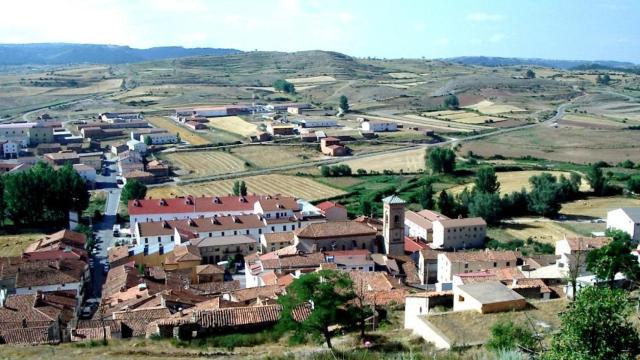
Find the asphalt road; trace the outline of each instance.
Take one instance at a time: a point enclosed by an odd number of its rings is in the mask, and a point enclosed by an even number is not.
[[[106,277],[105,267],[108,263],[107,255],[108,249],[114,245],[113,226],[116,221],[116,216],[120,199],[121,190],[116,186],[116,173],[117,171],[115,162],[108,162],[109,175],[99,175],[96,182],[99,189],[103,189],[107,194],[107,198],[105,206],[104,216],[101,221],[93,224],[93,227],[96,240],[96,253],[92,255],[93,260],[92,277],[92,292],[94,298],[100,298],[102,286]]]

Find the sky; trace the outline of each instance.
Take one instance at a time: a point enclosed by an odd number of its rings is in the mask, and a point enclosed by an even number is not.
[[[234,48],[246,51],[257,50],[294,51],[319,49],[336,51],[359,57],[400,58],[439,58],[459,56],[477,56],[530,57],[560,59],[640,61],[640,1],[632,0],[475,0],[192,0],[3,0],[0,15],[0,43],[27,43],[58,42],[127,45],[140,48],[158,46],[213,47]]]

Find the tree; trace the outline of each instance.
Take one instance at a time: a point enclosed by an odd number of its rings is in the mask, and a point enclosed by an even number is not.
[[[446,97],[445,98],[443,102],[444,107],[451,109],[458,109],[459,107],[459,100],[457,96],[452,94]]]
[[[234,181],[232,187],[232,192],[234,196],[239,196],[240,194],[240,182],[238,181]]]
[[[324,177],[328,177],[331,176],[331,170],[329,166],[323,165],[320,168],[321,175]]]
[[[556,178],[552,175],[548,173],[544,173],[537,176],[532,176],[529,180],[532,186],[532,188],[528,196],[528,209],[533,212],[542,216],[549,217],[555,217],[560,209],[561,205],[558,199],[559,190]]]
[[[640,337],[635,327],[629,320],[631,308],[627,295],[622,291],[595,286],[591,286],[582,290],[579,297],[569,307],[566,311],[560,314],[561,324],[561,329],[553,338],[551,349],[543,358],[549,360],[628,360],[635,359],[640,352]]]
[[[606,180],[603,174],[600,164],[591,164],[586,176],[588,182],[592,188],[595,195],[603,195],[606,187]]]
[[[527,328],[517,325],[511,321],[499,320],[490,327],[491,336],[485,345],[494,352],[509,350],[515,350],[521,348],[531,351],[537,347],[537,341],[533,332]]]
[[[347,303],[355,297],[352,288],[352,281],[346,272],[330,270],[321,270],[321,271],[305,274],[294,280],[286,289],[286,295],[280,297],[278,301],[283,307],[280,323],[285,329],[292,330],[302,336],[310,335],[323,337],[329,349],[332,349],[330,325],[345,324],[348,320],[348,315],[345,310]],[[310,315],[300,324],[293,319],[292,311],[309,303],[313,306]]]
[[[242,196],[247,196],[247,186],[244,180],[240,182],[239,189],[239,194]]]
[[[499,192],[500,184],[497,179],[494,168],[492,167],[481,167],[476,174],[475,185],[475,190],[479,192],[493,194]]]
[[[611,80],[610,76],[607,74],[601,75],[599,74],[596,79],[596,83],[600,85],[609,85]]]
[[[443,214],[450,217],[454,216],[455,212],[455,202],[448,194],[445,190],[441,190],[437,203],[439,211]]]
[[[631,177],[630,177],[628,181],[627,182],[627,186],[628,190],[634,193],[640,193],[640,175],[635,175]]]
[[[145,145],[150,146],[153,144],[152,141],[151,137],[149,136],[143,136]]]
[[[610,286],[613,286],[615,276],[618,272],[625,274],[628,279],[633,280],[637,279],[640,274],[640,266],[636,256],[632,254],[634,247],[630,237],[627,233],[617,230],[613,230],[608,234],[613,237],[611,242],[600,248],[591,250],[588,254],[586,259],[587,269],[595,274],[599,279],[607,281]]]
[[[274,82],[273,86],[275,90],[286,93],[291,94],[295,93],[295,85],[282,79],[279,79]]]
[[[469,216],[476,217],[481,217],[489,224],[495,224],[499,223],[502,214],[501,211],[501,203],[499,195],[495,193],[475,192],[472,197],[468,205],[468,210]]]
[[[359,200],[359,210],[360,214],[367,216],[372,216],[373,212],[373,208],[371,200],[363,196],[361,196]]]
[[[422,188],[420,192],[419,199],[420,204],[423,209],[435,209],[435,203],[433,198],[435,194],[433,188],[431,181],[426,181]]]
[[[182,141],[180,133],[178,133],[180,132],[176,133],[176,143],[180,144]]]
[[[0,226],[5,224],[4,223],[4,222],[6,214],[6,208],[4,196],[4,177],[0,177]]]
[[[451,173],[454,171],[456,158],[455,157],[455,152],[450,148],[445,149],[437,147],[433,149],[425,151],[425,158],[427,165],[431,170],[432,173]]]
[[[132,179],[127,181],[121,192],[121,197],[122,201],[126,204],[129,200],[140,199],[144,199],[146,195],[147,189],[146,185],[140,181],[136,179]]]
[[[348,99],[345,95],[341,95],[339,99],[339,106],[341,110],[345,113],[349,111],[350,108],[349,105]]]
[[[534,79],[536,75],[534,71],[530,69],[528,69],[525,74],[525,77],[528,79]]]

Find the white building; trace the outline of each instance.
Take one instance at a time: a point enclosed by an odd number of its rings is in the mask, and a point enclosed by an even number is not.
[[[227,107],[221,106],[219,107],[210,107],[194,108],[192,113],[194,116],[211,117],[216,117],[227,116]]]
[[[640,208],[620,208],[607,212],[607,229],[612,229],[624,231],[625,233],[629,234],[633,241],[638,242],[640,241]]]
[[[0,138],[16,141],[22,147],[27,147],[29,143],[29,132],[31,128],[37,125],[37,123],[31,122],[25,122],[21,123],[12,123],[0,124]]]
[[[3,143],[2,142],[2,147],[3,153],[5,158],[17,158],[19,154],[19,151],[20,147],[19,143],[11,140],[9,140]]]
[[[362,130],[366,131],[379,132],[397,131],[397,123],[393,122],[374,121],[366,120],[362,122]]]
[[[578,265],[577,271],[579,275],[586,274],[585,264],[586,262],[587,253],[594,249],[597,249],[605,245],[610,242],[610,238],[606,237],[565,237],[565,238],[556,242],[555,249],[555,255],[559,257],[556,264],[559,271],[566,276],[568,275],[570,270],[575,269]]]
[[[405,234],[413,238],[421,239],[425,241],[431,241],[433,232],[433,222],[440,220],[450,220],[446,216],[431,210],[425,210],[427,209],[418,212],[408,211],[405,212],[405,218],[404,222],[405,228]]]
[[[438,254],[438,263],[437,278],[439,283],[451,283],[455,274],[476,272],[490,269],[516,267],[520,253],[513,251],[502,251],[486,250],[484,251],[474,251],[444,252]]]
[[[143,154],[146,152],[147,148],[146,144],[144,142],[133,139],[126,142],[127,146],[130,151],[134,151]]]
[[[90,183],[95,183],[96,181],[97,174],[96,169],[90,166],[83,164],[74,164],[73,167],[76,172],[86,181]]]
[[[177,143],[177,138],[176,134],[166,133],[152,133],[148,134],[144,134],[140,135],[141,140],[144,144],[146,138],[150,138],[151,140],[151,144],[155,145],[162,144],[170,144]]]
[[[433,239],[432,248],[455,250],[483,247],[485,241],[487,225],[483,218],[478,217],[473,218],[455,219],[445,219],[432,222],[433,230]]]
[[[305,118],[297,121],[304,128],[329,127],[332,127],[337,126],[337,122],[335,119],[327,118]]]

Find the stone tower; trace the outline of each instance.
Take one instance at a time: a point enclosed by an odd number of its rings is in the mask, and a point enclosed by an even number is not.
[[[404,223],[405,201],[395,195],[393,195],[383,199],[383,234],[384,238],[385,254],[390,255],[404,255]]]

